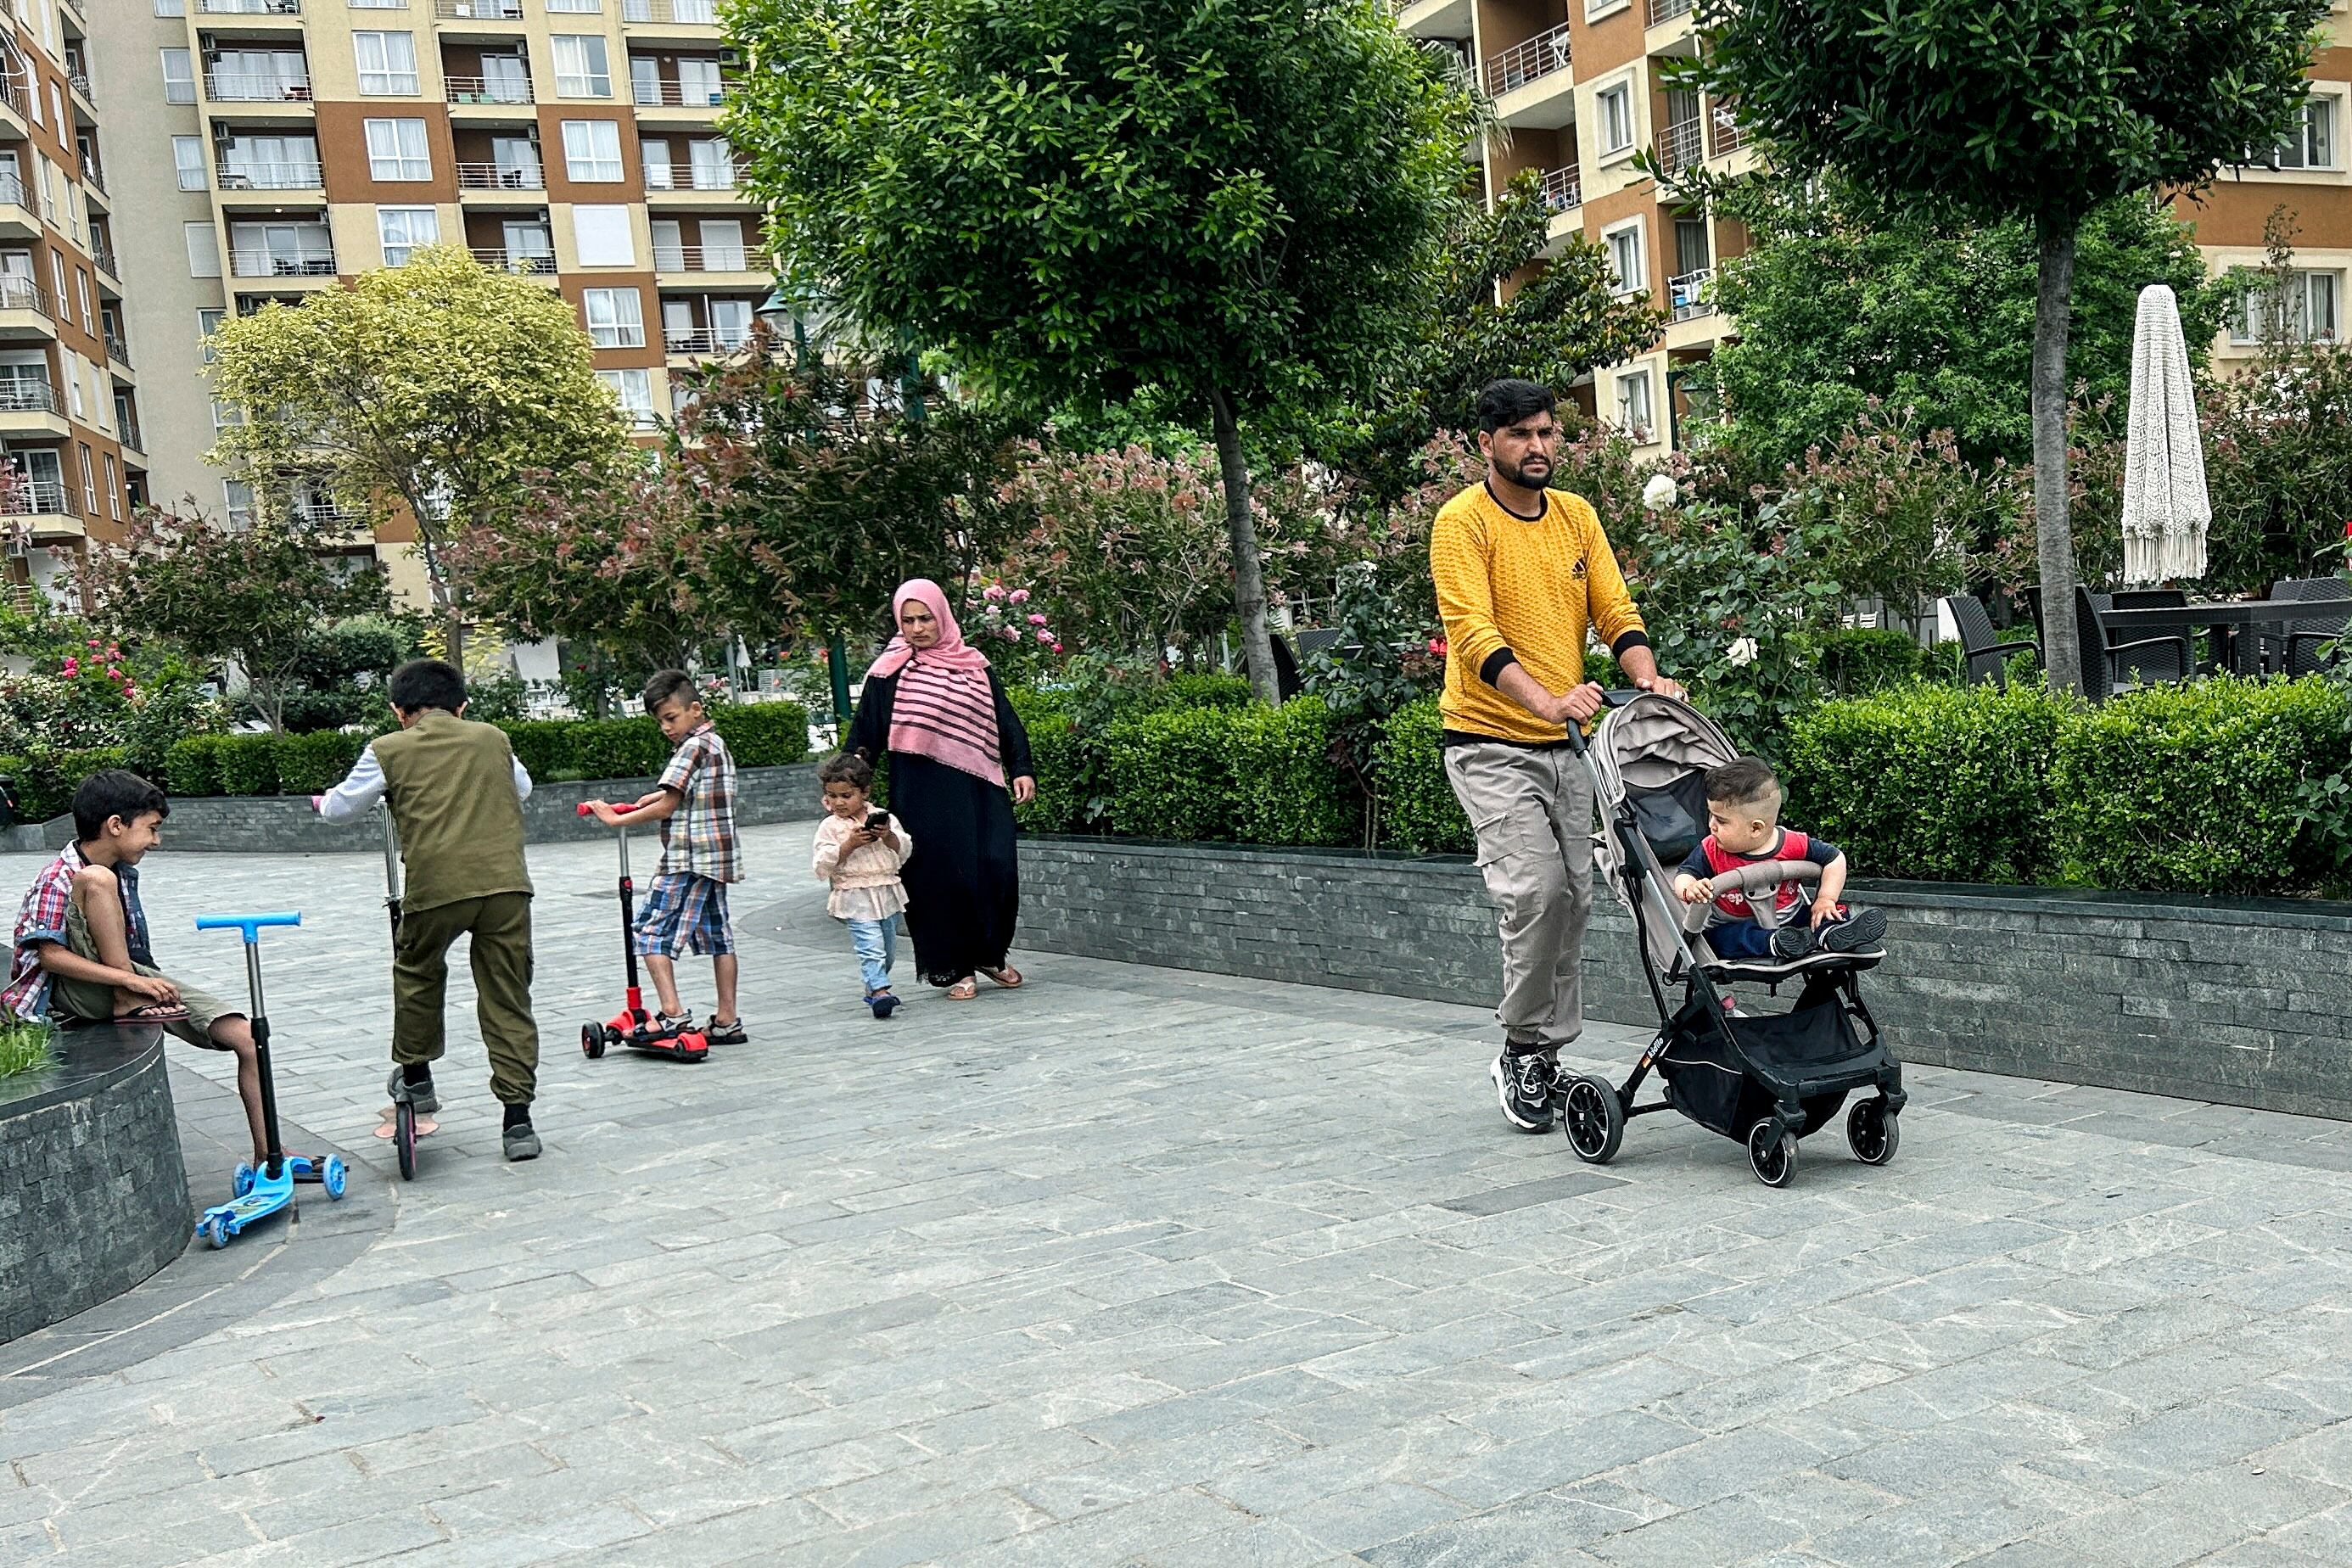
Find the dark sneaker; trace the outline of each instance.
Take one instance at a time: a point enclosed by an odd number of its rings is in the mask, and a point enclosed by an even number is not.
[[[707,1043],[711,1046],[745,1044],[749,1038],[740,1018],[721,1025],[715,1015],[706,1021],[701,1032]]]
[[[1882,944],[1887,930],[1887,921],[1883,911],[1872,908],[1853,912],[1847,919],[1824,925],[1820,933],[1821,945],[1832,952],[1849,952],[1874,951]]]
[[[1770,948],[1773,958],[1784,962],[1794,961],[1810,955],[1818,950],[1820,945],[1811,927],[1800,924],[1779,928],[1770,934]]]
[[[1545,1050],[1517,1053],[1507,1050],[1496,1058],[1490,1069],[1503,1113],[1515,1128],[1535,1133],[1551,1131],[1554,1121],[1553,1100],[1557,1092],[1559,1075],[1556,1058]]]
[[[502,1131],[503,1156],[509,1162],[522,1162],[538,1158],[541,1152],[541,1142],[531,1124],[527,1121],[506,1126]]]
[[[418,1115],[431,1114],[439,1109],[437,1094],[429,1075],[420,1082],[410,1084],[404,1079],[404,1068],[395,1067],[391,1073],[386,1090],[395,1104],[405,1103]]]
[[[871,994],[866,1000],[877,1020],[887,1020],[901,1004],[899,999],[892,993],[887,991]]]

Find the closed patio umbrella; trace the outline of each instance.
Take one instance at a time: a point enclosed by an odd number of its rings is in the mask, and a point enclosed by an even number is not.
[[[2146,287],[2139,296],[2134,343],[2122,518],[2126,582],[2155,583],[2202,576],[2206,567],[2206,535],[2211,514],[2189,362],[2175,297],[2169,287],[2159,284]]]

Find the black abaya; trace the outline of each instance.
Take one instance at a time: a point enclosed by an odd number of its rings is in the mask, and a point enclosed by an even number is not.
[[[1019,896],[1015,826],[1007,788],[919,754],[888,752],[887,740],[898,679],[867,677],[846,747],[878,763],[888,755],[889,809],[904,822],[914,840],[914,853],[901,871],[908,901],[905,921],[920,974],[930,984],[945,986],[980,973],[1004,969],[1017,924]],[[1034,775],[1028,738],[993,669],[990,674],[1002,761],[1007,780]]]

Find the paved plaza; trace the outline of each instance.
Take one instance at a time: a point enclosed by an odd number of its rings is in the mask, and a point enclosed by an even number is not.
[[[233,994],[235,941],[192,931],[196,910],[301,907],[307,924],[266,947],[287,1120],[358,1160],[349,1199],[182,1260],[121,1301],[0,1350],[0,1561],[111,1564],[1625,1564],[2297,1565],[2352,1559],[2352,1127],[2181,1101],[1914,1068],[1899,1159],[1870,1170],[1828,1134],[1805,1143],[1793,1188],[1761,1189],[1738,1149],[1673,1116],[1639,1121],[1605,1173],[1502,1125],[1484,1073],[1494,1030],[1483,1010],[1027,954],[1034,988],[958,1005],[925,993],[887,1026],[864,1014],[845,940],[824,915],[802,826],[753,830],[738,907],[751,1041],[698,1067],[577,1052],[577,1024],[613,1009],[619,979],[608,845],[537,847],[543,1160],[503,1164],[467,989],[420,1180],[403,1186],[375,1127],[384,1071],[385,938],[375,857],[156,857],[145,889],[165,966]],[[236,1128],[219,1059],[178,1052],[176,1086],[198,1151]],[[1579,1054],[1620,1073],[1639,1047],[1631,1030],[1594,1028]],[[5,857],[0,883],[21,888],[37,860]],[[191,1173],[215,1200],[226,1165]]]

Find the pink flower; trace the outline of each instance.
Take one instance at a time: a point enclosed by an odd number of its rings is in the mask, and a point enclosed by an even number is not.
[[[93,638],[88,641],[87,647],[94,649],[100,647],[100,644],[99,639]]]
[[[1025,589],[1015,589],[1009,595],[1009,602],[1016,605],[1027,603],[1031,596],[1030,592]],[[2352,529],[2352,524],[2347,526]]]
[[[1047,617],[1041,614],[1033,613],[1026,616],[1028,624],[1037,626],[1042,626],[1047,624]]]
[[[1002,634],[1006,640],[1017,642],[1019,638],[1019,633],[1016,627],[1009,626],[1002,627]]]
[[[108,676],[118,679],[121,679],[121,672],[118,667],[111,665],[106,667],[105,672]]]
[[[1052,645],[1052,651],[1057,655],[1063,654],[1065,651],[1064,645],[1057,641]]]
[[[1054,640],[1053,634],[1048,630],[1040,628],[1035,635],[1039,643],[1050,645]]]
[[[991,602],[1001,601],[1006,596],[1006,590],[1000,584],[992,584],[984,589],[983,598]]]
[[[1444,639],[1433,637],[1427,642],[1427,651],[1433,656],[1444,657],[1448,653],[1448,644]]]

